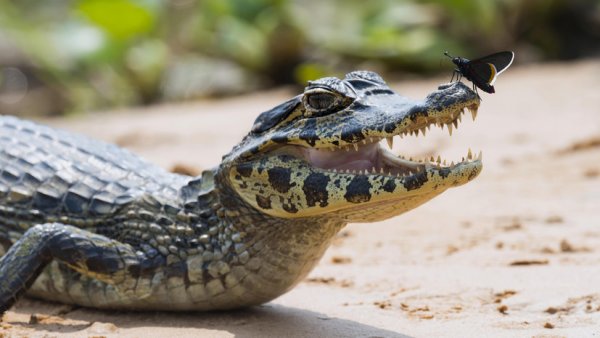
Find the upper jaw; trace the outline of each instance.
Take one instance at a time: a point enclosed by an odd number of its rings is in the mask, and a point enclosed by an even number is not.
[[[433,125],[442,128],[446,127],[451,135],[460,122],[464,113],[469,110],[474,121],[480,102],[480,97],[460,81],[455,83],[440,85],[438,89],[430,94],[423,100],[417,101],[408,99],[400,95],[393,93],[389,95],[370,96],[356,102],[345,111],[328,116],[314,125],[315,131],[311,133],[301,131],[297,138],[292,135],[287,135],[288,143],[313,148],[334,150],[347,147],[358,147],[386,139],[391,144],[394,136],[425,135]]]
[[[413,104],[407,109],[401,105],[407,103],[402,97],[400,101],[392,97],[387,105],[391,109],[387,112],[371,114],[371,119],[375,121],[371,126],[361,128],[360,137],[356,137],[356,141],[344,143],[342,139],[322,145],[317,143],[314,147],[298,147],[303,149],[302,156],[310,165],[323,170],[351,174],[395,176],[399,178],[408,177],[425,171],[446,170],[463,170],[465,166],[474,167],[481,167],[482,153],[475,154],[469,149],[464,157],[456,163],[444,160],[439,156],[416,160],[402,156],[397,156],[383,148],[379,141],[386,139],[388,146],[392,148],[395,136],[402,138],[409,135],[417,136],[421,133],[424,137],[431,126],[446,127],[451,137],[466,111],[470,112],[471,116],[475,121],[480,101],[479,97],[474,92],[461,82],[440,85],[438,90],[428,95],[423,101]],[[375,106],[386,106],[384,103],[370,102]],[[380,118],[385,115],[384,121]]]

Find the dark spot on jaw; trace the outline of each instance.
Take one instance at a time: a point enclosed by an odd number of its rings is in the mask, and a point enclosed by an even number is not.
[[[285,203],[282,203],[283,209],[288,212],[291,213],[297,213],[298,211],[298,210],[294,204],[290,202],[289,204]]]
[[[291,169],[287,168],[279,168],[278,167],[267,170],[269,182],[273,188],[277,191],[281,193],[287,193],[291,187],[295,186],[295,183],[291,183]]]
[[[394,132],[396,128],[396,124],[392,122],[393,123],[390,123],[386,124],[384,128],[385,132],[389,134]]]
[[[319,173],[312,173],[305,179],[303,189],[307,202],[308,206],[314,206],[319,202],[319,206],[324,207],[328,205],[328,198],[327,185],[330,180],[329,176]]]
[[[428,115],[427,109],[425,109],[421,106],[418,105],[413,107],[409,110],[408,115],[410,117],[411,121],[415,122],[419,116],[427,117]]]
[[[439,170],[438,169],[438,173],[442,178],[446,178],[450,175],[451,171],[449,168],[443,168]]]
[[[405,179],[403,184],[406,190],[409,191],[417,189],[423,186],[423,184],[427,182],[428,181],[427,172],[423,172],[418,174],[410,176],[406,178]]]
[[[346,193],[344,197],[348,202],[353,203],[360,203],[369,201],[371,199],[371,195],[369,191],[372,187],[370,182],[368,181],[368,177],[364,176],[355,176],[349,184],[347,188]]]
[[[247,178],[250,177],[253,169],[251,165],[249,164],[240,164],[236,169],[242,176]]]
[[[391,193],[395,190],[396,186],[396,185],[393,179],[389,179],[383,186],[383,190],[387,192]]]
[[[303,140],[311,146],[315,146],[316,142],[319,138],[317,134],[316,135],[317,128],[315,119],[307,119],[305,124],[302,128],[302,130],[299,135],[299,139]]]
[[[251,148],[250,151],[252,154],[256,154],[259,153],[260,149],[259,150],[259,146],[255,146]]]
[[[267,197],[260,195],[256,195],[256,201],[258,206],[263,209],[270,209],[272,208],[271,204],[271,200]]]
[[[340,184],[341,182],[339,178],[337,179],[333,182],[336,188],[340,188]]]
[[[360,129],[352,128],[346,128],[341,131],[341,139],[348,143],[355,143],[360,141],[364,139],[365,137]]]
[[[271,140],[274,142],[280,144],[284,144],[289,142],[287,136],[283,135],[276,135],[271,138]]]

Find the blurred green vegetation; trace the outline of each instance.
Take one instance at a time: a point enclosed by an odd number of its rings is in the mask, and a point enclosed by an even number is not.
[[[337,0],[333,1],[301,0],[86,0],[18,1],[0,0],[0,113],[57,114],[186,99],[214,95],[228,95],[281,84],[303,84],[308,80],[327,75],[336,75],[355,68],[371,69],[393,75],[450,73],[453,67],[442,55],[444,50],[470,58],[505,49],[516,50],[518,63],[597,56],[600,51],[600,2],[596,0],[404,0]]]

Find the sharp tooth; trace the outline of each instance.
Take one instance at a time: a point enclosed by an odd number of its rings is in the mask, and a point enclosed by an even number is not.
[[[376,168],[374,167],[372,167],[371,173],[375,174],[376,172]]]
[[[409,157],[409,161],[412,162],[413,160],[413,158],[411,157]]]
[[[472,152],[470,148],[469,148],[467,156],[467,159],[470,159],[468,160],[472,159]]]
[[[364,139],[363,138],[362,142],[365,146],[367,143],[368,142]]]
[[[424,137],[425,135],[426,137],[426,130],[427,132],[426,128],[423,128],[420,130]]]
[[[480,151],[478,156],[478,160],[482,160],[482,151]]]
[[[443,165],[446,166],[447,164],[446,165],[446,161],[444,158],[443,163]]]
[[[458,126],[458,121],[456,120],[453,121],[454,128],[457,128]]]
[[[354,143],[353,145],[356,152],[357,150],[358,152],[358,144]]]
[[[337,173],[337,169],[335,167],[333,170],[334,173]]]
[[[389,147],[391,150],[393,147],[393,136],[389,136],[391,137],[386,137],[386,140]]]
[[[450,167],[451,165],[452,167],[455,165],[454,161],[451,161]]]
[[[356,174],[356,170],[352,170],[352,174]]]
[[[435,162],[435,158],[432,156],[431,155],[430,162]]]
[[[464,156],[463,158],[462,156],[462,162],[466,161],[465,160]]]
[[[441,163],[441,159],[440,155],[438,155],[436,163],[437,162],[439,165]]]
[[[349,152],[350,151],[350,147],[346,147],[344,148],[346,152]]]
[[[360,170],[357,172],[361,175],[363,175],[363,171],[361,170]]]
[[[350,173],[350,170],[348,169],[346,169],[345,173],[348,174]]]
[[[453,128],[451,124],[447,124],[448,129],[450,137],[451,135],[452,137],[452,129],[453,131],[452,127]]]
[[[382,166],[380,169],[380,174],[384,174],[384,170]]]
[[[370,137],[370,143],[374,143],[374,141],[373,137]]]
[[[473,109],[469,108],[468,109],[470,112],[472,116],[473,121],[475,121],[477,114],[477,109]]]

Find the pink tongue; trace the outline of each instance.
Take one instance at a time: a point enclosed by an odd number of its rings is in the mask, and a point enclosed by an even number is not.
[[[357,152],[353,149],[349,151],[341,150],[332,151],[313,149],[307,149],[307,159],[313,166],[324,169],[330,169],[369,170],[376,166],[379,145],[376,143],[365,146],[362,146]]]

